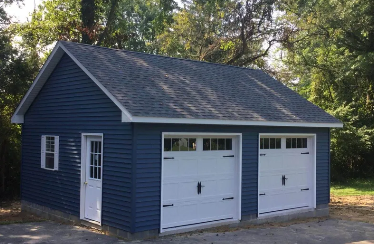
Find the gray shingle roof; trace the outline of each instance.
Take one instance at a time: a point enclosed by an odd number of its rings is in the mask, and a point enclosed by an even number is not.
[[[173,58],[128,51],[105,48],[68,42],[60,42],[133,116],[148,117],[179,118],[210,119],[240,120],[247,121],[305,122],[306,123],[339,123],[341,122],[268,75],[263,71],[218,64]]]

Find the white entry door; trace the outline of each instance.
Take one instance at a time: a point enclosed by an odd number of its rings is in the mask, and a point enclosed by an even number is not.
[[[259,182],[259,216],[269,214],[276,214],[283,211],[293,210],[313,207],[314,181],[314,158],[313,137],[291,136],[282,137],[272,136],[264,136],[260,138]]]
[[[84,183],[85,187],[84,218],[90,220],[101,223],[102,199],[102,168],[103,162],[102,147],[103,149],[102,141],[102,137],[92,136],[88,136],[86,139],[86,149],[85,178],[86,178]]]
[[[239,193],[238,185],[239,179],[239,160],[236,152],[237,146],[237,140],[231,137],[217,136],[191,136],[187,137],[175,136],[169,136],[164,139],[162,194],[162,211],[161,232],[165,231],[180,228],[190,227],[199,224],[203,224],[221,221],[238,219]]]

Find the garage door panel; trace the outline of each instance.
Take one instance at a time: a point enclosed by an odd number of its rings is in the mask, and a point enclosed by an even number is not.
[[[217,220],[238,218],[238,166],[238,161],[239,157],[235,154],[235,142],[232,143],[232,150],[203,150],[202,144],[198,147],[205,137],[196,137],[197,145],[195,150],[191,152],[187,151],[177,152],[179,151],[164,152],[163,158],[169,158],[163,160],[162,199],[162,204],[167,206],[162,208],[162,229],[170,229]],[[202,186],[200,194],[198,192],[198,184],[200,181]],[[178,150],[178,145],[172,144],[172,150]]]
[[[260,150],[261,157],[260,155],[259,168],[259,196],[259,214],[263,214],[291,209],[306,207],[311,207],[312,205],[313,170],[313,159],[314,153],[311,148],[286,148],[286,138],[293,138],[291,134],[289,137],[286,136],[281,138],[282,142],[280,149],[267,149]],[[311,140],[309,140],[307,145],[312,145]],[[304,153],[309,152],[309,154]]]

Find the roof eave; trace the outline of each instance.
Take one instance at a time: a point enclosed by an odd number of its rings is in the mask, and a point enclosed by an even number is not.
[[[180,118],[174,118],[152,117],[143,117],[133,116],[131,122],[140,123],[155,123],[178,124],[197,124],[220,125],[236,125],[259,126],[270,126],[293,127],[309,127],[332,128],[342,128],[344,123],[322,123],[300,122],[290,122],[268,121],[253,121],[235,120],[213,119],[202,119]],[[128,121],[122,120],[122,122],[130,122]]]

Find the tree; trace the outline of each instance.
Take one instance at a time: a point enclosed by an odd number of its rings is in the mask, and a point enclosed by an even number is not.
[[[27,90],[31,82],[39,67],[38,59],[33,56],[33,52],[17,50],[12,44],[13,33],[8,29],[10,23],[10,19],[3,8],[7,5],[17,1],[6,1],[0,8],[0,197],[18,194],[20,181],[19,177],[20,165],[20,126],[11,124],[10,119],[16,107]]]
[[[282,28],[275,26],[273,19],[273,12],[275,8],[276,0],[250,0],[242,1],[236,0],[232,1],[216,0],[212,1],[200,0],[195,0],[190,3],[185,2],[184,8],[177,13],[174,18],[174,24],[158,37],[157,44],[160,52],[169,56],[179,57],[242,66],[253,66],[264,67],[264,62],[263,58],[267,56],[270,49],[282,34]]]
[[[332,162],[334,171],[340,172],[332,175],[336,180],[338,175],[342,178],[373,175],[374,153],[374,88],[374,72],[373,68],[374,62],[374,2],[367,0],[339,1],[328,0],[307,1],[284,1],[280,7],[285,11],[284,19],[289,23],[283,45],[286,55],[284,61],[286,74],[291,72],[292,76],[280,78],[297,81],[294,87],[306,97],[323,108],[340,118],[346,125],[343,129],[332,131]]]

